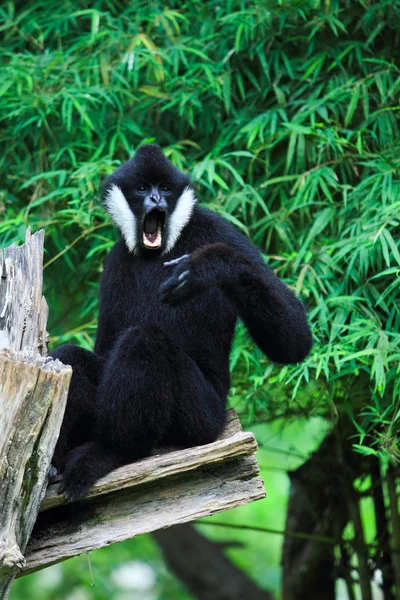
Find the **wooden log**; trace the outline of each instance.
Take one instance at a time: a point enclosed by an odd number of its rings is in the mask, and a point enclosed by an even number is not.
[[[47,305],[42,295],[42,276],[43,232],[31,236],[28,230],[25,245],[5,249],[0,266],[0,375],[0,598],[6,598],[15,574],[24,563],[24,552],[47,486],[47,474],[63,417],[72,369],[46,357],[46,339]]]
[[[42,505],[40,514],[27,548],[26,563],[20,575],[32,572],[79,554],[139,535],[220,512],[266,497],[263,482],[259,475],[259,467],[254,455],[257,445],[253,434],[241,431],[240,423],[233,411],[229,411],[227,428],[219,440],[207,445],[167,452],[141,460],[116,470],[98,482],[85,498],[80,501],[66,504],[63,497],[57,495],[57,483],[50,485]]]

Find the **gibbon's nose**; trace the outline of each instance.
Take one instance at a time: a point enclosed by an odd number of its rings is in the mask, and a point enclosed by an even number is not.
[[[151,193],[145,200],[144,205],[144,209],[145,213],[155,209],[167,211],[167,203],[164,198],[163,198],[158,194]]]

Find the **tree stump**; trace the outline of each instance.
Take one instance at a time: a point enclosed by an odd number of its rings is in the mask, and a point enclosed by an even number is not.
[[[6,249],[0,257],[0,485],[0,598],[6,598],[11,584],[16,574],[25,564],[24,552],[46,490],[50,463],[63,417],[72,369],[46,357],[46,327],[48,311],[46,302],[42,296],[42,267],[44,232],[40,231],[32,236],[28,229],[25,244],[19,247],[12,246]]]

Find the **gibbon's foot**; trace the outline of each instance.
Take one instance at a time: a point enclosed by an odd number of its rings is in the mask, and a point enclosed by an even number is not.
[[[64,495],[66,501],[75,501],[85,496],[96,481],[107,474],[121,464],[120,460],[115,455],[110,452],[106,452],[100,444],[96,442],[90,442],[75,448],[68,454],[65,468],[59,490],[59,493]]]
[[[92,479],[88,479],[88,474],[86,470],[81,468],[79,457],[81,447],[78,447],[69,454],[67,463],[59,489],[59,493],[64,495],[65,498],[68,502],[76,500],[86,495],[93,483]]]

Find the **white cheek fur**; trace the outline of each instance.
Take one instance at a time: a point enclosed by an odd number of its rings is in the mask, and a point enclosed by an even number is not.
[[[115,224],[120,230],[130,252],[135,253],[137,250],[137,222],[135,216],[131,210],[127,201],[121,189],[114,183],[111,188],[107,191],[104,201],[105,206]]]
[[[164,250],[163,255],[167,253],[173,248],[181,233],[183,228],[186,226],[190,219],[196,200],[194,192],[189,186],[187,186],[177,201],[175,208],[169,219],[167,231],[167,239],[165,251]]]

